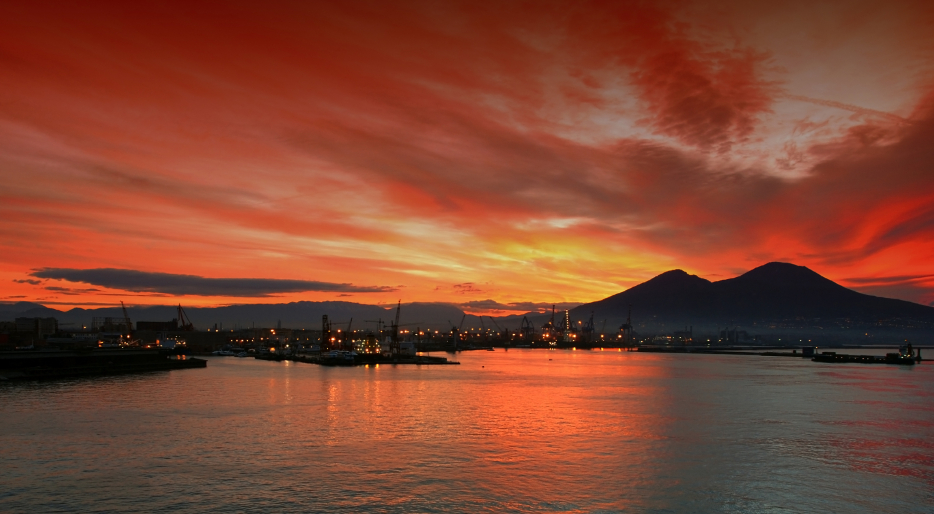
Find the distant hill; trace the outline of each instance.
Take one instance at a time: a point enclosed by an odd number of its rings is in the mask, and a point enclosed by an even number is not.
[[[186,313],[199,331],[216,325],[223,328],[276,327],[279,323],[286,328],[320,329],[322,321],[322,316],[326,314],[331,322],[344,327],[353,319],[352,328],[365,328],[376,329],[377,321],[388,322],[395,318],[395,306],[385,307],[347,302],[313,302],[302,301],[282,304],[247,304],[205,308],[185,307]],[[464,329],[481,326],[480,317],[472,315],[465,315],[464,311],[454,305],[445,303],[416,303],[402,303],[400,323],[403,327],[413,329],[449,330],[452,325],[459,325],[464,320]],[[18,317],[55,317],[64,328],[90,326],[93,317],[123,317],[121,307],[110,307],[94,309],[74,308],[66,311],[62,311],[27,302],[20,302],[15,304],[0,304],[0,321],[11,321]],[[138,321],[169,321],[177,317],[177,306],[148,306],[144,307],[128,307],[128,313],[134,325]],[[499,318],[498,322],[512,328],[518,327],[521,322],[522,315]],[[484,317],[483,323],[492,328],[492,323],[488,317]]]
[[[905,301],[866,295],[843,287],[803,266],[774,262],[763,265],[735,278],[713,282],[679,270],[665,272],[648,281],[605,299],[576,307],[571,312],[572,321],[585,321],[593,314],[596,329],[615,334],[624,321],[631,304],[633,324],[641,334],[667,334],[692,326],[697,334],[715,334],[719,328],[735,327],[755,334],[788,335],[827,335],[838,340],[855,340],[881,330],[890,339],[903,335],[916,341],[934,343],[934,308]],[[395,306],[384,307],[347,302],[300,302],[281,304],[250,304],[208,308],[185,308],[197,329],[206,329],[218,325],[224,328],[275,327],[318,329],[325,313],[334,324],[343,325],[353,319],[353,328],[376,328],[376,320],[387,322],[395,317]],[[430,303],[403,303],[400,320],[403,327],[446,331],[463,320],[464,329],[484,327],[495,328],[490,318],[467,315],[454,304]],[[64,327],[90,325],[92,317],[118,317],[123,315],[120,307],[61,311],[26,301],[13,304],[0,304],[0,321],[10,321],[20,316],[57,318]],[[168,321],[176,317],[175,305],[128,308],[131,321]],[[527,313],[495,318],[498,327],[516,330],[526,315],[539,330],[551,314]]]
[[[18,302],[11,304],[0,304],[0,321],[12,321],[18,317],[57,317],[61,315],[61,311],[46,307],[40,304],[29,302]]]
[[[669,271],[623,292],[599,301],[581,305],[572,311],[572,319],[585,319],[593,313],[595,320],[610,319],[617,327],[624,321],[631,304],[633,324],[647,331],[669,331],[687,326],[704,329],[739,325],[749,329],[776,326],[785,328],[830,330],[874,326],[897,328],[924,326],[934,327],[934,308],[906,301],[866,295],[843,287],[805,267],[787,263],[771,262],[734,278],[713,282],[679,270]]]

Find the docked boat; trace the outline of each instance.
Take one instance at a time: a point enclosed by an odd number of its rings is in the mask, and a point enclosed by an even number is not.
[[[320,356],[320,364],[332,366],[352,366],[356,364],[357,353],[355,351],[337,350],[333,350]]]
[[[815,355],[811,360],[817,362],[838,363],[871,363],[906,365],[913,365],[920,361],[920,355],[916,358],[912,344],[901,345],[898,352],[887,353],[885,356],[863,355],[839,354],[835,352],[823,352]]]

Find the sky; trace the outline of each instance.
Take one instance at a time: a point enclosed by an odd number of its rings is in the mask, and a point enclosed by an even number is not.
[[[193,306],[335,300],[374,304],[417,301],[454,303],[474,313],[505,314],[606,298],[670,269],[681,269],[711,280],[730,278],[770,261],[793,262],[861,292],[934,305],[934,3],[875,1],[805,2],[435,2],[197,2],[33,2],[0,3],[0,301],[31,301],[54,307],[180,303]]]

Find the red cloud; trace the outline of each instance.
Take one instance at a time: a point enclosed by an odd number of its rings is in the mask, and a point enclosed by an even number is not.
[[[512,295],[491,300],[507,304],[547,290],[568,291],[565,301],[590,300],[670,267],[728,274],[771,260],[792,260],[837,278],[927,274],[933,259],[932,111],[924,104],[906,121],[845,99],[803,104],[874,117],[834,139],[785,141],[795,126],[819,126],[827,133],[840,123],[802,116],[787,127],[769,124],[781,76],[768,72],[778,43],[769,46],[713,15],[699,22],[685,14],[685,4],[607,3],[552,4],[406,3],[355,5],[322,2],[265,6],[91,3],[56,5],[54,9],[20,1],[0,21],[0,162],[6,185],[0,196],[0,246],[11,273],[34,267],[127,268],[166,273],[281,278],[313,275],[329,282],[408,284],[428,297],[435,284],[473,280]],[[790,178],[759,164],[731,165],[732,151],[759,141],[761,135],[779,140],[754,151],[801,173]]]

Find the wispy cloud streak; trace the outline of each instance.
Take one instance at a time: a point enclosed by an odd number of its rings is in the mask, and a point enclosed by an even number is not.
[[[31,275],[39,278],[91,284],[97,286],[134,292],[147,292],[177,295],[246,297],[262,297],[280,294],[312,291],[368,293],[395,291],[390,287],[362,287],[346,284],[315,281],[253,278],[210,278],[192,275],[146,272],[136,270],[103,268],[89,269],[45,268],[31,272]],[[45,288],[51,290],[62,290],[63,288],[53,286]]]
[[[176,2],[126,4],[94,0],[80,3],[13,2],[0,15],[0,179],[0,277],[18,297],[93,301],[108,292],[37,283],[31,269],[57,270],[68,281],[92,269],[141,274],[86,277],[142,293],[201,295],[191,301],[222,302],[239,295],[322,300],[357,292],[377,302],[407,301],[483,302],[491,308],[597,300],[675,267],[708,276],[730,276],[772,260],[795,261],[841,281],[930,274],[934,259],[933,80],[932,12],[910,3],[842,2],[790,4],[663,2],[455,2],[211,4]],[[919,280],[892,293],[924,303],[934,300],[934,285]],[[326,278],[322,281],[256,279],[269,276]]]

